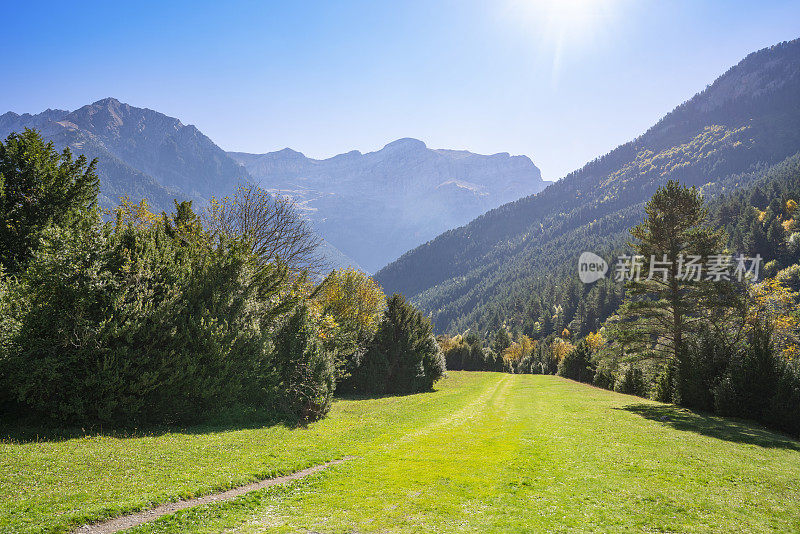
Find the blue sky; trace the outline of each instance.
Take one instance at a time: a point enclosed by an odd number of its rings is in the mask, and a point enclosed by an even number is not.
[[[0,111],[37,112],[47,108],[73,109],[107,96],[165,113],[195,125],[226,150],[264,152],[290,147],[315,158],[356,149],[370,152],[399,137],[416,137],[435,148],[467,149],[479,153],[506,152],[529,155],[548,179],[555,179],[637,135],[750,52],[800,35],[800,2],[607,0],[373,1],[358,2],[161,2],[145,3],[14,2],[4,4],[1,60]]]

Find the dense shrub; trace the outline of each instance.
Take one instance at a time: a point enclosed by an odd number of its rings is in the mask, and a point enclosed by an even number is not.
[[[769,407],[763,418],[765,423],[779,429],[790,433],[796,436],[800,436],[800,366],[795,362],[780,361],[778,365],[778,375],[776,388],[770,400]]]
[[[704,330],[694,339],[687,344],[684,357],[679,366],[669,366],[676,371],[672,377],[673,382],[672,401],[684,406],[705,411],[712,411],[714,407],[714,399],[713,392],[722,379],[724,373],[733,357],[735,348],[730,346],[719,336],[708,330]]]
[[[558,365],[558,375],[582,382],[592,382],[595,375],[595,367],[592,360],[592,351],[585,339],[581,341],[563,357]]]
[[[646,396],[648,392],[648,388],[645,381],[643,371],[633,364],[629,364],[624,367],[614,383],[614,391],[631,395]]]
[[[676,365],[672,362],[667,362],[661,369],[656,378],[653,390],[653,399],[665,403],[672,403],[675,399],[675,387],[677,376]]]
[[[592,382],[595,386],[610,390],[614,389],[615,378],[612,370],[602,362],[597,368]]]
[[[31,412],[66,422],[111,422],[120,424],[165,423],[191,420],[239,403],[249,403],[272,413],[283,398],[274,382],[272,339],[277,318],[290,309],[294,302],[278,296],[284,290],[285,270],[257,261],[245,244],[231,239],[212,246],[195,227],[181,220],[180,215],[149,225],[126,223],[115,227],[90,225],[74,228],[52,228],[16,287],[14,297],[25,303],[19,320],[22,325],[12,341],[1,373],[12,396]],[[304,405],[293,415],[305,418]],[[308,359],[303,352],[296,357]]]
[[[435,382],[444,375],[445,361],[434,336],[430,320],[404,300],[402,296],[395,294],[388,299],[386,308],[374,339],[361,365],[354,374],[351,383],[353,388],[359,392],[383,394],[388,393],[410,393],[430,390]]]
[[[451,370],[486,371],[504,371],[503,357],[490,348],[484,346],[480,337],[470,331],[466,336],[458,335],[453,337],[441,336],[438,341],[446,362],[446,369]]]
[[[278,379],[275,389],[279,392],[279,407],[284,413],[298,418],[304,422],[319,419],[327,413],[330,407],[335,387],[335,379],[333,355],[324,346],[318,336],[318,332],[306,305],[299,305],[277,334],[275,342],[275,356],[268,368],[268,374]]]
[[[8,272],[15,273],[21,270],[36,248],[42,233],[51,226],[65,226],[78,223],[82,219],[95,218],[99,182],[94,163],[81,156],[74,160],[68,148],[58,154],[51,142],[46,143],[36,131],[26,129],[23,133],[11,133],[4,142],[0,142],[0,263]]]
[[[759,420],[764,420],[768,414],[771,399],[775,393],[780,371],[779,361],[774,352],[770,332],[764,325],[756,324],[749,334],[745,347],[732,358],[722,379],[714,391],[714,407],[717,413],[728,416],[735,416]]]

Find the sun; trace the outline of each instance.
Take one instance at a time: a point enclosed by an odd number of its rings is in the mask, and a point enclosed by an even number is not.
[[[544,32],[551,36],[575,44],[584,43],[592,38],[596,31],[600,29],[607,20],[616,2],[612,0],[522,0],[515,3],[529,13],[527,17],[535,17],[538,23],[543,24]]]
[[[557,77],[564,54],[570,51],[585,51],[598,44],[601,40],[611,38],[608,34],[612,25],[612,20],[618,10],[618,4],[625,0],[509,0],[509,8],[506,13],[512,15],[516,23],[523,25],[534,41],[541,52],[552,55],[553,77]]]
[[[545,14],[548,25],[562,29],[577,28],[584,27],[590,24],[604,3],[600,0],[532,0],[535,9]]]

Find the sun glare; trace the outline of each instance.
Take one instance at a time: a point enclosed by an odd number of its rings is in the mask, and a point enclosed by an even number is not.
[[[597,44],[606,37],[606,33],[610,28],[613,16],[621,0],[509,0],[509,9],[507,13],[511,15],[516,23],[524,26],[524,31],[534,37],[539,53],[551,56],[554,82],[558,77],[563,55],[569,51],[584,51]]]

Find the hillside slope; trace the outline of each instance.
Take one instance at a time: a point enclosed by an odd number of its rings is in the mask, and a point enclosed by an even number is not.
[[[465,151],[429,149],[422,141],[408,138],[396,140],[377,151],[363,154],[353,151],[322,160],[312,159],[290,149],[264,154],[228,153],[241,163],[262,187],[295,198],[322,235],[331,243],[371,271],[377,270],[406,251],[451,228],[458,227],[484,212],[510,201],[541,190],[546,186],[537,167],[526,156],[511,156],[507,153],[480,155]]]
[[[718,184],[714,189],[721,192],[731,177],[779,162],[800,149],[800,39],[752,53],[696,96],[676,108],[641,136],[565,177],[540,193],[500,207],[455,230],[450,231],[408,253],[375,275],[387,292],[401,291],[432,314],[439,330],[456,330],[476,325],[485,326],[499,306],[516,309],[514,320],[525,321],[536,283],[572,268],[583,250],[599,251],[619,242],[626,230],[642,219],[641,205],[670,178],[692,185]]]

